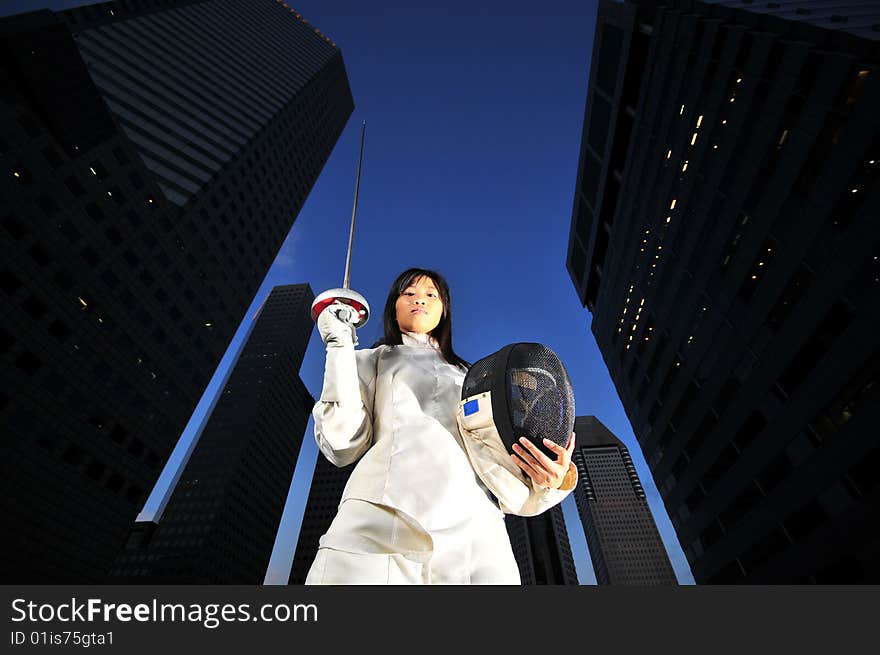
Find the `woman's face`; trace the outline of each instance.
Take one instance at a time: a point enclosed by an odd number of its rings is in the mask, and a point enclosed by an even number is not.
[[[413,281],[402,293],[396,301],[396,317],[399,328],[403,332],[429,333],[436,328],[442,318],[443,310],[443,305],[439,292],[431,278],[423,276]]]

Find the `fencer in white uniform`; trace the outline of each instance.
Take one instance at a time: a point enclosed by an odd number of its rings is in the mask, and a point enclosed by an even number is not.
[[[448,288],[439,274],[439,284],[425,274],[406,281],[404,273],[395,285],[405,287],[397,300],[394,286],[385,311],[387,315],[394,299],[402,344],[356,350],[351,325],[338,319],[331,307],[318,318],[318,328],[326,345],[326,364],[322,393],[313,410],[316,440],[322,454],[339,467],[358,461],[343,492],[336,517],[319,542],[319,550],[306,578],[306,584],[521,584],[504,521],[504,511],[524,515],[537,515],[562,501],[573,488],[578,475],[569,457],[557,474],[557,488],[532,483],[527,502],[521,507],[503,509],[474,472],[462,443],[456,416],[465,369],[447,362],[437,340],[429,334],[449,312],[444,310],[439,286],[448,299]]]

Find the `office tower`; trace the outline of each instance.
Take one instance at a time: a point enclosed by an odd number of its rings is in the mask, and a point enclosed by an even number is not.
[[[880,81],[877,20],[866,30],[857,14],[866,7],[876,15],[877,3],[840,3],[851,10],[818,10],[833,3],[781,3],[787,12],[768,13],[756,4],[677,2],[600,3],[572,221],[567,266],[580,299],[593,315],[591,328],[698,583],[851,583],[880,581],[878,514],[880,351],[880,230],[877,222],[880,161]]]
[[[319,451],[316,460],[308,499],[304,512],[288,581],[292,585],[302,585],[317,554],[319,538],[326,533],[337,512],[344,488],[357,462],[341,468],[330,463]]]
[[[169,491],[153,521],[135,524],[132,535],[109,574],[126,582],[191,584],[263,584],[304,433],[314,401],[297,374],[313,327],[309,312],[314,295],[307,284],[274,287],[264,303],[235,365],[175,487]]]
[[[90,583],[103,579],[244,315],[353,108],[341,54],[336,47],[283,5],[272,0],[184,2],[128,0],[82,7],[59,13],[43,11],[0,19],[2,95],[0,209],[0,291],[5,314],[0,334],[4,387],[0,392],[0,419],[5,427],[0,456],[3,579],[8,583]]]
[[[584,529],[597,583],[601,585],[676,585],[677,581],[666,550],[647,502],[646,496],[626,446],[594,416],[576,417],[577,444],[572,458],[578,469],[579,481],[574,493],[575,499]]]
[[[522,585],[575,585],[579,583],[566,528],[562,507],[558,505],[535,517],[523,517],[512,515],[505,515],[505,523],[515,558],[519,568]]]

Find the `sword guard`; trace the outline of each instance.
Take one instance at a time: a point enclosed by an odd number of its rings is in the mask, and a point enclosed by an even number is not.
[[[359,293],[350,289],[344,288],[334,288],[323,292],[317,296],[314,300],[311,307],[311,317],[313,321],[317,321],[318,316],[330,305],[337,301],[350,305],[357,311],[358,317],[353,324],[355,328],[359,328],[366,324],[369,318],[370,312],[370,308],[366,299]]]

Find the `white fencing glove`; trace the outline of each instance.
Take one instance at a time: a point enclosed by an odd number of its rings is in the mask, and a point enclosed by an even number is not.
[[[349,345],[354,346],[358,345],[358,341],[354,322],[358,317],[358,311],[352,306],[336,300],[326,308],[319,316],[316,323],[320,336],[327,347],[343,347]]]

